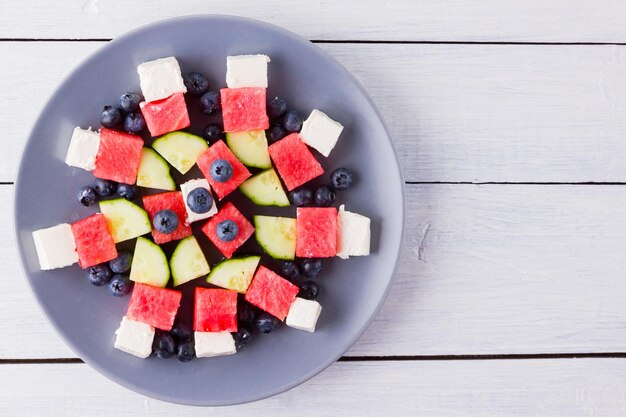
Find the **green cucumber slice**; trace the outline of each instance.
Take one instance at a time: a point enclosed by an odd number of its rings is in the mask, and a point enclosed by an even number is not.
[[[207,274],[211,271],[203,252],[194,236],[189,236],[179,242],[170,259],[170,267],[174,286],[180,285]]]
[[[143,187],[166,190],[172,191],[176,189],[176,185],[170,174],[169,164],[156,152],[153,149],[144,147],[143,149],[137,176],[137,185]]]
[[[138,237],[136,244],[131,266],[130,279],[135,282],[148,284],[159,287],[165,287],[169,281],[170,275],[170,271],[167,259],[160,246],[147,239],[142,237]]]
[[[260,260],[260,256],[250,256],[242,258],[237,258],[225,260],[216,265],[209,274],[207,278],[207,282],[215,285],[221,287],[237,291],[241,293],[246,293]]]
[[[152,226],[148,216],[144,209],[137,205],[123,198],[118,199],[106,200],[99,202],[100,210],[106,219],[111,234],[115,243],[122,242],[151,232]]]
[[[274,206],[285,207],[290,205],[289,200],[283,188],[278,176],[273,168],[267,170],[255,175],[247,180],[239,187],[242,193],[252,200],[255,204],[263,206]]]
[[[290,218],[268,216],[254,215],[255,235],[257,241],[260,245],[272,258],[284,260],[292,260],[295,258],[296,244],[296,219]]]
[[[264,129],[259,131],[237,132],[226,132],[226,142],[228,146],[235,155],[244,165],[257,168],[266,169],[271,167],[271,162],[268,150],[268,145]]]
[[[175,168],[182,174],[186,174],[191,169],[198,159],[208,148],[208,144],[203,138],[186,132],[176,131],[167,134],[157,139],[153,142],[152,147]]]

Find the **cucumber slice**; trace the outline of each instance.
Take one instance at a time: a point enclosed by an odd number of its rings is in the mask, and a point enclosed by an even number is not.
[[[122,242],[151,232],[152,226],[148,216],[144,209],[137,205],[123,198],[109,200],[104,200],[99,203],[100,209],[106,220],[115,243]]]
[[[169,281],[170,273],[168,262],[166,257],[160,246],[147,239],[142,237],[138,237],[134,251],[130,274],[130,280],[140,283],[143,283],[159,287],[165,287]]]
[[[257,215],[254,218],[256,240],[260,245],[272,258],[284,260],[293,260],[295,257],[296,243],[296,219],[292,218],[277,217]]]
[[[179,242],[170,260],[170,265],[174,286],[180,285],[207,274],[211,271],[203,252],[194,236],[189,236]]]
[[[208,147],[207,142],[200,137],[184,132],[178,131],[169,133],[159,138],[153,142],[152,147],[182,174],[186,174],[193,166],[201,155],[205,152]]]
[[[288,198],[274,169],[271,168],[267,170],[255,175],[247,180],[239,187],[242,193],[252,200],[255,204],[263,206],[274,206],[285,207],[290,205]]]
[[[268,150],[268,145],[264,129],[259,131],[237,132],[226,132],[226,142],[228,146],[238,159],[246,166],[266,169],[271,167],[271,162]]]
[[[237,291],[241,293],[246,293],[260,260],[260,256],[248,256],[248,257],[225,260],[216,265],[207,277],[207,282],[215,285],[221,287]]]
[[[144,147],[143,149],[137,176],[137,185],[143,187],[166,190],[170,190],[172,191],[176,189],[176,185],[170,174],[169,166],[165,160],[157,153],[153,149]]]

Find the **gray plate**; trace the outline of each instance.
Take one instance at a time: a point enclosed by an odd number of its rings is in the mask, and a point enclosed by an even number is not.
[[[167,401],[195,405],[223,405],[247,402],[274,395],[304,382],[336,361],[362,334],[379,309],[389,289],[401,247],[404,217],[403,183],[395,151],[381,119],[369,98],[355,79],[330,56],[311,43],[282,29],[258,21],[222,16],[194,16],[163,21],[134,31],[107,44],[77,67],[51,97],[34,126],[23,153],[16,186],[15,207],[16,238],[24,272],[44,313],[73,351],[91,366],[117,383],[143,394]],[[358,173],[357,185],[338,195],[338,203],[345,203],[348,209],[372,217],[372,255],[367,257],[327,261],[320,277],[322,313],[314,334],[284,327],[269,335],[258,334],[251,344],[236,355],[181,363],[176,360],[140,359],[113,349],[114,332],[126,310],[129,297],[116,298],[109,295],[107,289],[90,286],[79,266],[51,271],[40,271],[31,234],[33,230],[80,219],[96,211],[79,206],[75,197],[77,188],[94,182],[91,173],[69,167],[63,163],[73,127],[98,127],[99,114],[104,104],[115,103],[118,96],[127,90],[140,91],[136,67],[141,62],[167,56],[176,56],[184,72],[197,71],[208,74],[213,90],[224,86],[226,55],[264,53],[271,57],[269,95],[287,98],[291,107],[307,115],[314,108],[319,108],[344,125],[345,129],[335,151],[323,163],[328,169],[344,166]],[[231,199],[249,214],[266,212],[293,215],[293,208],[271,210],[254,207],[236,192]],[[184,297],[180,315],[189,320],[192,306],[191,290],[203,280],[197,280],[183,286]],[[192,131],[198,133],[209,120],[191,109]],[[205,237],[198,236],[212,263],[220,257]],[[256,251],[255,242],[250,242],[242,251]],[[198,105],[190,98],[189,107],[194,110]]]

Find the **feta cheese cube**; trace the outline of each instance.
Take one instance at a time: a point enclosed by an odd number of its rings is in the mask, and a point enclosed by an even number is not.
[[[78,262],[78,256],[73,234],[69,224],[64,223],[49,228],[37,230],[32,233],[41,269],[44,270],[66,267]]]
[[[210,357],[234,354],[236,353],[235,341],[231,333],[227,331],[217,332],[199,332],[195,331],[195,350],[197,358],[206,357]]]
[[[120,326],[116,331],[116,339],[114,345],[115,348],[141,358],[146,358],[151,355],[153,341],[155,334],[155,329],[150,325],[140,322],[128,319],[124,316],[120,324]]]
[[[140,85],[146,102],[150,102],[166,98],[175,93],[186,93],[187,90],[184,84],[178,61],[173,57],[168,57],[142,63],[136,68],[140,78]]]
[[[338,212],[337,225],[337,256],[343,259],[347,259],[351,256],[365,256],[370,254],[370,240],[371,236],[370,227],[371,222],[369,218],[356,213],[350,212],[345,210],[345,206],[341,205]]]
[[[228,88],[258,87],[267,88],[268,84],[267,71],[267,65],[270,61],[269,57],[265,55],[240,55],[236,56],[227,56],[227,66],[226,81]]]
[[[95,163],[100,141],[100,134],[89,129],[87,130],[76,127],[73,132],[65,161],[66,165],[77,167],[89,171],[95,170]]]
[[[301,330],[303,330],[314,333],[316,324],[322,309],[321,305],[318,302],[297,297],[291,306],[286,319],[286,324],[291,327]]]
[[[335,146],[343,129],[341,124],[333,120],[320,110],[314,109],[309,116],[304,122],[301,130],[300,135],[305,143],[315,149],[327,158]]]
[[[204,213],[196,213],[192,211],[189,207],[187,203],[187,197],[190,192],[199,187],[206,188],[211,194],[211,189],[209,184],[206,179],[202,178],[203,179],[193,179],[186,182],[180,185],[181,190],[186,210],[188,216],[187,221],[190,223],[201,220],[211,217],[218,212],[216,204],[214,197],[213,199],[213,204],[211,208],[208,212]]]

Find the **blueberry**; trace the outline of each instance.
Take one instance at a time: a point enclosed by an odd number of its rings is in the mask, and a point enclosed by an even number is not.
[[[170,333],[163,331],[158,330],[153,341],[153,351],[155,356],[159,358],[168,358],[174,355],[176,351],[176,342]]]
[[[275,142],[281,139],[286,136],[288,132],[280,125],[272,125],[268,131],[268,138],[271,143]]]
[[[323,263],[321,259],[308,258],[301,261],[301,271],[304,276],[308,278],[314,278],[320,275],[322,268]]]
[[[127,113],[136,112],[139,108],[140,102],[143,100],[139,94],[132,92],[128,92],[119,97],[119,102],[120,108]]]
[[[211,142],[217,141],[217,140],[222,138],[223,134],[223,125],[216,123],[212,123],[206,125],[203,130],[202,136],[206,141]]]
[[[305,299],[310,300],[315,300],[319,293],[319,287],[314,281],[308,280],[303,282],[300,286],[300,290],[298,296]]]
[[[106,128],[113,128],[118,127],[122,123],[123,117],[122,111],[119,108],[111,106],[104,106],[100,119],[101,125]]]
[[[133,113],[129,113],[125,116],[124,121],[124,128],[127,132],[132,133],[139,133],[146,128],[146,123],[143,115],[139,112],[135,112]]]
[[[203,94],[200,98],[201,110],[204,114],[211,115],[218,114],[221,110],[220,94],[214,91],[210,91]]]
[[[234,221],[230,220],[224,220],[217,225],[216,228],[217,237],[224,242],[231,242],[237,237],[238,233],[238,226]]]
[[[90,283],[96,286],[101,286],[106,285],[110,281],[112,276],[112,272],[106,264],[101,264],[88,268],[88,272],[87,276]]]
[[[239,326],[237,333],[233,333],[233,337],[235,341],[235,345],[237,350],[241,349],[252,340],[253,335],[251,331],[245,327]]]
[[[277,119],[284,115],[287,111],[287,103],[285,100],[278,97],[274,97],[268,102],[267,106],[267,110],[268,116],[272,119]]]
[[[193,339],[193,334],[191,330],[187,325],[182,322],[176,321],[174,325],[170,331],[170,334],[179,342],[189,341]]]
[[[237,317],[239,322],[247,324],[253,324],[256,316],[255,310],[253,306],[246,302],[239,302],[238,305]]]
[[[336,198],[336,194],[332,188],[328,186],[319,186],[315,192],[315,202],[317,206],[323,207],[327,207],[332,205]]]
[[[104,197],[108,197],[112,195],[116,190],[116,183],[112,181],[98,178],[96,178],[94,185],[95,190],[98,195]]]
[[[299,112],[291,110],[286,113],[283,118],[283,127],[289,132],[299,132],[302,126],[303,119]]]
[[[84,187],[80,188],[77,194],[77,198],[80,203],[84,206],[88,207],[92,206],[96,203],[98,199],[94,188],[89,186]]]
[[[352,184],[353,180],[353,176],[351,172],[345,168],[339,168],[334,170],[331,174],[331,183],[332,187],[336,190],[341,191],[349,189]]]
[[[206,188],[202,187],[199,187],[194,189],[188,194],[187,199],[187,204],[189,208],[192,212],[200,214],[209,212],[213,205],[213,198],[210,192]]]
[[[290,192],[290,198],[293,204],[299,207],[306,206],[311,204],[314,198],[313,193],[310,189],[304,188],[303,188]]]
[[[190,340],[182,342],[178,344],[177,355],[178,360],[182,362],[188,362],[193,359],[195,355],[194,342]]]
[[[255,323],[258,330],[266,334],[270,333],[281,325],[282,322],[277,318],[266,312],[262,312],[256,319]]]
[[[185,85],[187,89],[187,92],[193,96],[199,97],[208,91],[209,87],[209,83],[206,77],[198,72],[192,72],[185,75],[183,79]]]
[[[127,295],[132,290],[134,283],[127,276],[119,274],[114,275],[109,283],[109,291],[113,296],[120,297]]]
[[[117,185],[117,193],[119,196],[131,201],[135,199],[138,193],[138,189],[135,185],[131,185],[121,183]]]
[[[211,164],[210,169],[211,178],[220,183],[223,183],[231,179],[233,174],[233,169],[231,164],[227,160],[221,159],[217,159]]]
[[[156,230],[160,232],[165,234],[169,234],[173,232],[177,229],[179,222],[178,217],[175,212],[169,209],[165,209],[157,212],[153,219],[153,224]]]
[[[119,274],[127,272],[131,267],[133,255],[128,252],[124,251],[119,251],[117,257],[109,262],[109,266],[111,270],[115,273]]]
[[[292,281],[297,280],[300,276],[300,270],[297,265],[293,262],[283,262],[281,267],[282,275]]]

